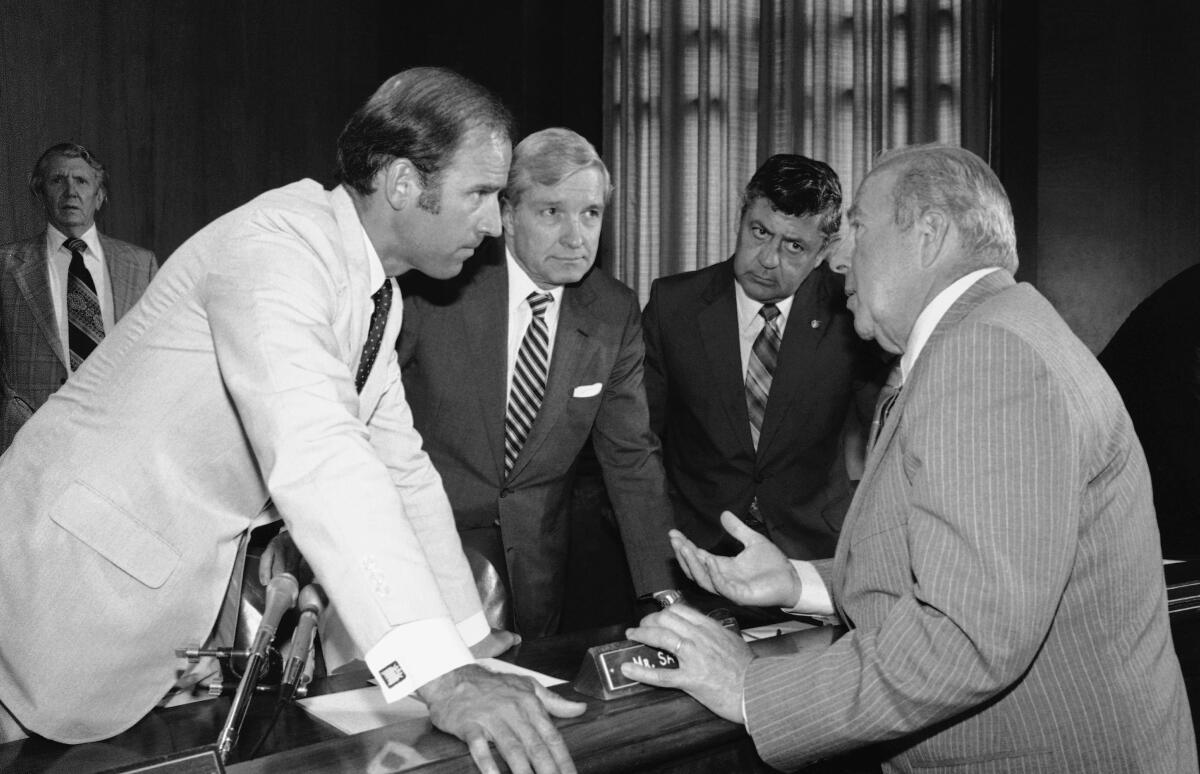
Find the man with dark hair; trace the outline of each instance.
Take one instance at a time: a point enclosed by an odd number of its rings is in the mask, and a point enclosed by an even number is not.
[[[267,192],[202,229],[175,252],[142,300],[71,381],[38,412],[0,462],[0,621],[21,623],[0,636],[0,702],[29,731],[72,744],[112,736],[140,720],[177,681],[175,647],[204,642],[217,627],[230,578],[240,578],[239,549],[252,525],[280,517],[319,580],[388,699],[416,692],[428,703],[433,724],[466,740],[481,769],[495,771],[489,740],[516,770],[573,771],[570,757],[546,712],[576,716],[586,707],[554,696],[527,679],[492,673],[473,663],[473,655],[494,655],[513,639],[490,634],[442,485],[412,425],[393,348],[403,309],[393,277],[414,269],[435,277],[453,277],[483,238],[501,231],[498,196],[509,172],[511,117],[490,92],[451,71],[419,67],[387,80],[351,120],[339,142],[345,184],[328,191],[309,179]]]
[[[552,128],[529,135],[517,146],[502,200],[504,239],[494,254],[455,282],[406,286],[404,325],[399,342],[400,362],[415,424],[444,480],[464,542],[490,558],[509,588],[517,631],[528,638],[556,633],[563,615],[571,486],[579,452],[591,437],[620,530],[637,594],[650,595],[675,586],[666,531],[672,523],[658,447],[649,425],[642,380],[643,348],[636,295],[593,265],[611,185],[607,169],[590,142],[571,130]]]
[[[900,358],[899,393],[881,404],[879,431],[832,560],[793,561],[731,516],[723,523],[747,548],[736,557],[716,557],[674,532],[672,539],[683,567],[702,585],[744,603],[784,606],[797,612],[836,614],[848,631],[829,646],[756,659],[742,640],[684,605],[651,615],[627,635],[678,655],[679,669],[658,671],[623,664],[626,677],[684,689],[726,719],[744,723],[762,759],[783,771],[869,744],[882,754],[884,772],[938,771],[977,774],[1136,772],[1195,774],[1197,751],[1186,690],[1172,639],[1147,463],[1119,395],[1099,364],[1044,297],[1029,285],[1015,283],[1016,240],[1010,203],[998,178],[981,158],[961,148],[933,145],[884,153],[860,186],[849,217],[853,249],[837,252],[857,330]]]
[[[115,323],[135,304],[159,267],[153,252],[99,233],[94,218],[108,198],[107,173],[100,161],[87,149],[75,143],[59,143],[47,149],[38,159],[29,178],[29,191],[45,212],[46,228],[42,234],[0,247],[0,454],[9,446],[20,427],[75,371]]]
[[[770,157],[751,178],[743,197],[735,253],[730,259],[707,268],[655,280],[643,318],[646,346],[646,383],[652,426],[660,436],[678,527],[701,546],[727,553],[736,548],[724,538],[717,516],[729,509],[797,559],[831,556],[851,494],[855,455],[862,452],[859,414],[867,415],[875,397],[869,378],[880,362],[855,335],[844,300],[842,279],[823,263],[841,223],[841,188],[835,172],[826,164],[799,155],[781,154]]]

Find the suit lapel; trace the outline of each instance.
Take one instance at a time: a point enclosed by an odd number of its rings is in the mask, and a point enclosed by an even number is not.
[[[509,387],[507,383],[508,283],[506,264],[502,261],[499,265],[490,263],[480,267],[477,274],[463,291],[468,297],[461,303],[455,304],[463,338],[477,367],[472,370],[481,377],[472,380],[470,385],[463,385],[463,389],[473,389],[478,402],[481,420],[496,468],[497,480],[503,478],[504,460],[504,419],[506,413]]]
[[[922,352],[908,375],[874,446],[869,450],[859,488],[859,492],[869,490],[874,484],[878,468],[888,452],[894,438],[907,404],[916,390],[920,389],[921,374],[928,361],[927,355],[936,342],[956,326],[973,310],[990,297],[1015,284],[1012,275],[1005,271],[996,271],[978,280],[961,296],[955,301],[943,316],[928,339]],[[846,515],[836,552],[835,574],[839,579],[843,577],[848,548],[853,539],[853,531],[861,509],[861,498],[856,495]]]
[[[566,411],[574,387],[580,383],[582,370],[594,356],[595,348],[593,332],[597,321],[589,309],[595,298],[595,294],[585,283],[564,288],[544,399],[529,434],[509,478],[516,478],[538,452],[541,445],[555,435],[554,429]]]
[[[728,424],[729,435],[743,452],[753,455],[753,446],[745,397],[744,376],[741,367],[741,355],[736,304],[733,287],[734,280],[731,259],[725,262],[701,297],[704,305],[697,314],[697,327],[703,349],[707,358],[708,371],[714,383],[714,394],[719,396]]]
[[[810,386],[818,376],[817,350],[828,329],[832,313],[832,306],[828,301],[828,292],[818,267],[805,281],[795,295],[782,341],[778,365],[773,378],[764,417],[758,449],[760,457],[768,450],[779,426],[800,397],[811,391]]]
[[[14,279],[35,319],[39,328],[62,364],[69,370],[69,360],[63,351],[50,290],[48,258],[45,252],[45,237],[32,240],[29,249],[23,252],[21,265],[14,270]]]
[[[137,292],[136,263],[132,260],[129,249],[122,244],[99,234],[100,242],[103,249],[113,303],[114,320],[119,320],[136,302],[141,294]]]

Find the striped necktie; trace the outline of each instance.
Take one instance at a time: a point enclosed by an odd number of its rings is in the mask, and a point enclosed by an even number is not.
[[[780,312],[775,303],[767,303],[760,308],[759,313],[764,319],[764,325],[753,343],[745,380],[746,398],[753,444],[757,450],[766,406],[774,373],[777,363],[781,337],[777,322]]]
[[[66,298],[67,302],[68,338],[71,371],[77,370],[83,361],[89,356],[104,337],[105,333],[99,300],[93,279],[84,262],[82,253],[88,248],[81,238],[71,237],[64,241],[63,246],[71,252],[71,261],[69,266]]]
[[[549,349],[549,331],[544,315],[553,298],[550,293],[530,293],[526,299],[532,312],[532,318],[523,338],[516,357],[505,422],[505,476],[511,471],[519,453],[527,438],[544,396],[548,369]]]
[[[391,279],[387,278],[382,286],[372,296],[374,307],[370,321],[367,338],[361,357],[355,380],[356,390],[361,393],[379,351],[391,306],[393,292]]]

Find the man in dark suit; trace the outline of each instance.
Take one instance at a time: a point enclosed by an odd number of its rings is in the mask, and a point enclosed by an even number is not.
[[[47,226],[42,234],[0,247],[0,425],[0,453],[7,448],[22,425],[68,378],[104,335],[137,301],[158,269],[153,252],[100,234],[93,220],[107,199],[107,173],[100,161],[83,146],[68,142],[51,146],[38,159],[29,180],[29,190],[45,211]]]
[[[1200,558],[1200,264],[1178,274],[1142,302],[1125,321],[1098,357],[1123,397],[1147,457],[1154,488],[1154,500],[1164,557],[1186,559]]]
[[[874,396],[868,377],[880,361],[854,333],[843,292],[843,280],[823,263],[827,248],[840,226],[842,197],[838,177],[828,165],[798,155],[780,154],[767,159],[744,190],[735,254],[723,263],[654,281],[644,315],[647,391],[652,427],[660,435],[678,527],[699,545],[723,552],[733,551],[717,520],[723,509],[736,513],[796,559],[831,556],[853,490],[847,464],[862,454],[859,413],[868,415]],[[866,408],[851,412],[855,395]],[[852,430],[841,441],[848,418]]]
[[[405,316],[398,347],[403,379],[415,424],[444,483],[465,545],[479,549],[509,582],[516,628],[525,637],[546,636],[558,630],[562,614],[568,543],[568,505],[577,455],[591,437],[620,529],[636,593],[646,595],[673,587],[667,531],[671,515],[657,443],[649,428],[642,373],[643,348],[638,300],[631,290],[593,267],[610,185],[607,169],[589,142],[569,129],[548,129],[530,135],[516,147],[502,203],[504,238],[497,255],[467,270],[462,281],[405,285]]]
[[[648,617],[630,636],[678,654],[679,669],[654,671],[626,663],[627,677],[684,689],[727,719],[744,723],[764,761],[782,770],[873,743],[884,753],[884,772],[936,771],[969,774],[1140,772],[1195,774],[1197,753],[1185,687],[1172,641],[1148,469],[1128,414],[1101,366],[1042,295],[1013,278],[1018,261],[1011,207],[998,179],[981,158],[958,147],[918,146],[884,154],[860,186],[849,216],[854,250],[838,253],[857,330],[901,358],[899,393],[880,402],[879,430],[832,560],[790,562],[773,546],[728,515],[723,521],[747,546],[737,558],[715,557],[673,534],[683,567],[701,584],[740,600],[837,615],[848,631],[829,646],[757,659],[740,639],[681,604]]]

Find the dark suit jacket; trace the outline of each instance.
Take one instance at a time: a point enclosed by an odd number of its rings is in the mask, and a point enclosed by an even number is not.
[[[0,397],[3,401],[0,414],[0,452],[6,449],[29,415],[38,408],[66,381],[69,371],[69,357],[63,350],[49,288],[44,232],[32,238],[0,246]],[[158,265],[153,252],[100,234],[100,240],[109,274],[115,319],[119,320],[137,301],[157,271]]]
[[[752,442],[742,373],[732,259],[713,266],[655,280],[643,317],[646,345],[646,383],[652,426],[660,436],[678,524],[688,536],[702,546],[712,546],[723,536],[718,515],[727,509],[744,516],[755,497],[771,539],[793,558],[806,559],[831,556],[852,493],[840,440],[856,388],[865,407],[875,400],[868,378],[880,365],[874,346],[858,339],[845,304],[842,277],[821,264],[798,289],[785,329],[757,452]]]
[[[598,269],[564,290],[545,397],[529,436],[507,480],[503,472],[504,419],[506,408],[507,275],[502,243],[498,240],[469,263],[461,278],[448,282],[415,277],[405,279],[405,314],[398,348],[407,398],[427,450],[444,482],[460,531],[500,526],[517,630],[529,638],[556,632],[563,602],[568,540],[568,506],[576,458],[590,435],[617,518],[637,594],[673,587],[667,531],[672,523],[657,441],[649,428],[642,373],[643,350],[637,298],[631,290]],[[599,384],[593,396],[575,396],[577,389]]]
[[[833,559],[817,563],[849,632],[827,649],[752,661],[744,680],[747,726],[764,761],[782,770],[868,743],[893,739],[883,771],[1009,774],[1195,773],[1197,754],[1187,697],[1171,636],[1147,467],[1129,418],[1104,370],[1043,297],[1002,270],[982,278],[952,305],[932,333],[909,375],[871,453]]]
[[[1099,357],[1121,394],[1146,454],[1154,486],[1154,499],[1164,555],[1177,558],[1200,558],[1200,264],[1182,272],[1144,300],[1118,330]]]

